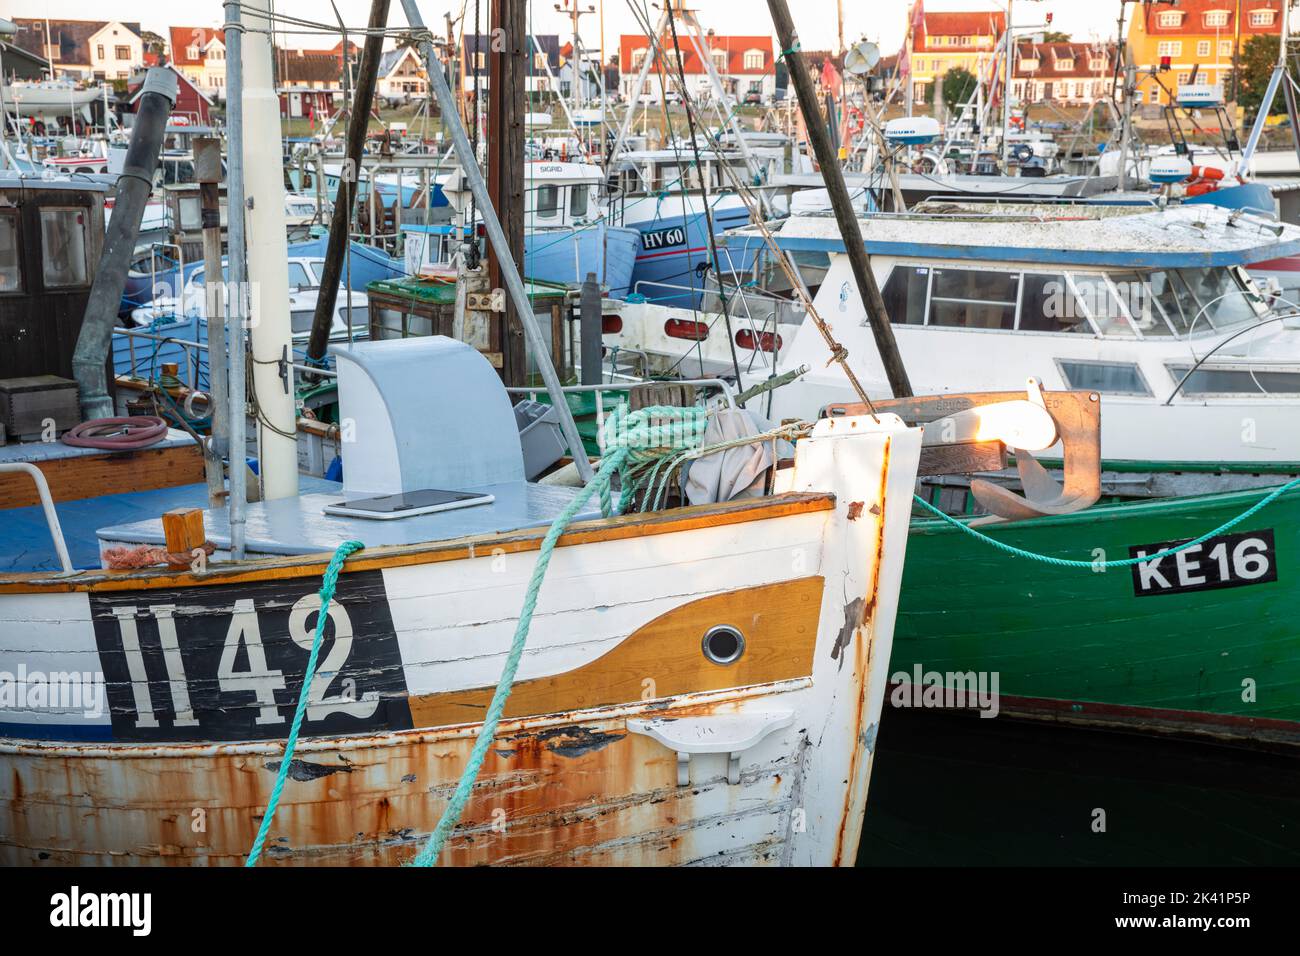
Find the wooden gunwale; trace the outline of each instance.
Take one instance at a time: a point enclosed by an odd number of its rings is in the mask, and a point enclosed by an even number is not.
[[[0,594],[71,592],[99,592],[216,585],[322,576],[332,556],[329,552],[268,558],[229,564],[214,563],[207,571],[168,572],[160,568],[129,571],[88,570],[69,576],[56,572],[0,575]],[[561,547],[727,526],[834,509],[834,493],[786,493],[778,496],[689,507],[647,514],[632,514],[575,522],[556,544]],[[379,547],[358,552],[345,565],[343,573],[454,561],[505,553],[518,553],[539,550],[547,530],[546,526],[503,533],[479,535],[418,544]]]

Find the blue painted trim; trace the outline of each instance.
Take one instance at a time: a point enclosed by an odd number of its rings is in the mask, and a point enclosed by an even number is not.
[[[1138,252],[1113,250],[1090,251],[1038,248],[1022,248],[1002,246],[956,246],[926,243],[868,241],[864,243],[869,254],[913,258],[1029,262],[1065,266],[1069,265],[1126,268],[1198,268],[1241,265],[1300,254],[1300,239],[1242,250],[1201,253]],[[792,251],[844,252],[845,245],[842,239],[824,239],[804,237],[783,237],[778,233],[774,238],[780,247]]]
[[[30,740],[54,743],[65,742],[110,742],[114,739],[111,724],[81,725],[10,723],[0,723],[0,740]]]

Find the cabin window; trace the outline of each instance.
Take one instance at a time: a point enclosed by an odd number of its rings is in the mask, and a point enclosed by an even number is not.
[[[1137,364],[1126,363],[1059,359],[1057,363],[1068,388],[1110,394],[1152,396],[1152,392],[1147,385]]]
[[[3,213],[0,217],[0,294],[22,291],[21,266],[18,221],[17,215]]]
[[[305,267],[300,263],[291,261],[288,265],[288,283],[290,288],[305,289],[312,287],[312,282]]]
[[[929,323],[935,326],[1011,330],[1015,327],[1019,279],[1018,274],[978,270],[937,269],[933,271]]]
[[[1018,328],[1023,331],[1059,333],[1079,333],[1092,334],[1086,311],[1063,274],[1039,274],[1025,273],[1023,277],[1019,323]]]
[[[927,267],[899,266],[892,271],[882,293],[887,315],[892,324],[924,325],[927,295],[931,270]]]
[[[1206,368],[1202,367],[1193,372],[1182,385],[1179,394],[1190,396],[1221,394],[1300,394],[1300,373],[1258,370]],[[1191,365],[1168,365],[1167,369],[1175,382],[1181,382],[1190,369]]]
[[[588,201],[589,187],[585,185],[577,185],[570,188],[570,214],[574,219],[586,216],[588,211]]]
[[[368,305],[354,303],[351,308],[351,322],[354,338],[358,330],[365,331],[368,327],[369,320],[368,311]],[[341,321],[346,329],[348,323],[347,305],[343,304],[338,310]]]
[[[1254,293],[1236,270],[1220,268],[1212,269],[1178,270],[1178,274],[1184,281],[1197,302],[1201,312],[1200,320],[1193,323],[1192,332],[1204,330],[1206,321],[1217,332],[1257,318],[1265,309],[1258,295]]]
[[[43,281],[46,288],[76,287],[87,285],[89,280],[89,254],[88,210],[80,207],[47,207],[40,210]]]
[[[1093,274],[1071,274],[1067,280],[1087,316],[1091,319],[1098,332],[1105,336],[1132,338],[1135,333],[1129,320],[1126,305],[1121,299],[1118,290],[1105,276]]]
[[[314,321],[314,309],[303,309],[299,310],[291,310],[290,314],[291,324],[291,330],[294,335],[305,335],[311,332]]]
[[[545,219],[553,218],[558,215],[560,198],[558,186],[548,184],[538,188],[537,193],[536,214],[538,218]]]
[[[1212,269],[1185,269],[1153,273],[1148,278],[1152,299],[1168,319],[1175,332],[1181,337],[1198,332],[1220,331],[1256,318],[1265,308],[1258,295],[1248,289],[1240,276],[1230,269]]]

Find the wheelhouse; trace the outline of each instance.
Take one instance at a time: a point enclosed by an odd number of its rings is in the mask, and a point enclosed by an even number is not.
[[[1238,266],[1147,270],[1032,269],[1013,264],[990,265],[933,260],[896,262],[881,290],[893,324],[978,330],[1143,339],[1147,337],[1185,339],[1223,333],[1264,317],[1270,309],[1267,299],[1244,268]]]

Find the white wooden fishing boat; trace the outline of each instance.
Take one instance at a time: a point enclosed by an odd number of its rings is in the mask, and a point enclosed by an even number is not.
[[[339,349],[344,416],[356,417],[358,442],[344,449],[348,485],[249,506],[249,561],[227,563],[223,511],[203,515],[216,554],[198,569],[0,575],[0,672],[17,678],[0,716],[0,857],[5,864],[238,864],[249,850],[271,790],[304,672],[328,550],[349,537],[369,543],[343,569],[300,743],[267,847],[268,863],[397,863],[409,860],[436,822],[462,770],[506,654],[546,525],[577,491],[525,483],[511,406],[487,361],[464,345],[436,338]],[[468,807],[442,859],[449,863],[622,864],[853,863],[883,696],[920,434],[885,416],[823,421],[798,444],[793,468],[779,473],[778,493],[720,504],[606,518],[586,510],[556,548],[512,695]],[[324,516],[323,506],[362,494],[400,491],[390,481],[491,492],[491,505],[388,521]],[[99,530],[102,547],[162,543],[161,522],[155,520]],[[33,695],[55,677],[78,697]]]

